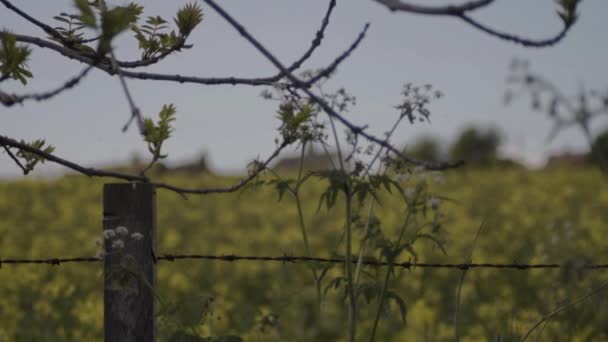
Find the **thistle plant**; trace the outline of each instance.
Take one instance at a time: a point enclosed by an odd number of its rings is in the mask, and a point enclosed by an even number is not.
[[[295,143],[298,147],[300,158],[295,178],[288,178],[269,168],[270,179],[256,183],[272,186],[276,189],[279,201],[288,193],[293,197],[297,211],[302,241],[306,255],[311,255],[309,235],[300,193],[301,189],[314,179],[327,184],[319,199],[317,210],[335,210],[337,204],[343,202],[344,228],[340,234],[344,250],[334,255],[344,258],[344,270],[342,275],[328,279],[330,266],[310,266],[316,290],[318,317],[322,315],[322,301],[330,289],[343,289],[348,313],[346,337],[350,342],[357,338],[358,313],[361,305],[368,305],[375,301],[377,306],[371,337],[373,341],[381,316],[386,310],[389,302],[396,302],[402,322],[406,322],[406,300],[389,287],[394,273],[393,265],[404,252],[416,260],[417,256],[414,246],[419,240],[429,240],[444,250],[441,232],[443,217],[440,211],[442,198],[429,190],[429,182],[442,178],[437,171],[428,172],[423,168],[413,168],[396,158],[391,158],[385,149],[372,145],[362,146],[356,135],[346,134],[346,142],[341,144],[332,121],[321,121],[318,115],[320,108],[314,106],[310,100],[289,88],[276,88],[261,92],[264,98],[280,102],[277,119],[282,120],[278,130],[282,140]],[[421,121],[428,121],[431,113],[428,106],[433,98],[438,98],[443,95],[428,85],[421,87],[408,84],[403,87],[401,104],[396,107],[398,114],[396,122],[385,135],[388,141],[402,121],[407,118],[411,124]],[[374,213],[375,206],[381,206],[386,196],[400,198],[403,203],[404,224],[390,231],[397,233],[394,237],[384,229],[381,218]],[[330,169],[305,171],[305,151],[308,144],[321,145],[327,157],[331,159],[330,149],[336,149],[338,158]],[[337,112],[344,114],[355,104],[355,98],[342,89],[327,94],[319,83],[317,90]],[[384,275],[365,271],[361,262],[365,260],[387,261],[390,265]],[[355,253],[355,235],[359,236],[359,252]],[[303,77],[314,77],[315,73],[307,72]]]

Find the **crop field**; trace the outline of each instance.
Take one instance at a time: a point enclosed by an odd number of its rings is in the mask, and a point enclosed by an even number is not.
[[[465,263],[471,253],[473,263],[559,263],[560,269],[515,270],[511,269],[470,269],[464,275],[460,269],[397,268],[389,291],[395,295],[380,319],[377,341],[454,341],[456,317],[461,341],[516,341],[540,319],[562,305],[585,295],[608,280],[608,269],[589,270],[580,266],[589,263],[608,263],[608,179],[595,169],[564,169],[529,171],[515,170],[462,170],[446,173],[443,181],[430,183],[430,189],[440,197],[441,226],[436,235],[446,251],[430,240],[417,240],[409,253],[402,253],[397,261]],[[342,265],[240,261],[178,260],[159,262],[157,269],[157,318],[159,341],[238,341],[237,335],[246,341],[341,341],[346,321]],[[157,207],[158,254],[305,255],[295,202],[286,194],[281,201],[274,186],[262,186],[231,194],[183,197],[167,191],[158,190]],[[103,328],[103,262],[50,265],[0,265],[0,341],[102,341]],[[102,181],[72,175],[48,181],[26,179],[0,183],[0,258],[93,257],[98,250],[95,241],[102,237]],[[608,341],[608,290],[556,314],[535,331],[529,340],[544,341]],[[302,207],[309,235],[311,255],[322,257],[343,256],[342,236],[344,224],[340,201],[330,211],[318,201],[326,185],[320,180],[311,180],[302,190]],[[358,306],[359,334],[366,341],[378,306],[374,290],[378,285],[373,279],[384,278],[385,268],[368,266],[362,269],[362,292]],[[394,234],[404,216],[397,204],[399,195],[380,197],[375,214],[382,218],[384,234]],[[164,180],[185,186],[231,185],[239,179],[206,175],[195,177],[167,175]],[[319,287],[321,291],[320,312],[312,269],[326,272]],[[474,249],[472,243],[483,221]],[[363,233],[356,233],[353,241],[361,240]],[[461,296],[456,297],[461,282]]]

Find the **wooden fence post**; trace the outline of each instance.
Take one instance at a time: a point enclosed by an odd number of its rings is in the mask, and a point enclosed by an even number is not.
[[[103,212],[104,246],[106,253],[104,268],[104,341],[109,342],[154,342],[156,338],[156,329],[154,319],[155,259],[154,254],[156,242],[156,202],[155,189],[153,185],[142,183],[121,183],[117,184],[105,184],[103,195]]]

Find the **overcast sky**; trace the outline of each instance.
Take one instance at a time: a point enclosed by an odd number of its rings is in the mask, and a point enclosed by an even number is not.
[[[394,143],[401,146],[424,134],[435,135],[447,143],[464,127],[472,123],[500,128],[506,140],[503,153],[539,166],[547,155],[562,150],[585,150],[585,139],[575,128],[563,132],[551,143],[545,142],[552,124],[545,117],[529,110],[529,101],[521,100],[506,108],[502,103],[510,61],[515,57],[529,60],[532,69],[559,84],[566,93],[574,95],[582,84],[589,88],[608,90],[608,42],[605,37],[608,32],[608,0],[584,0],[580,7],[580,19],[564,40],[554,48],[528,49],[488,36],[455,19],[390,12],[371,0],[339,0],[322,45],[303,67],[309,69],[325,66],[350,45],[366,22],[371,23],[369,33],[359,48],[341,65],[337,74],[326,86],[327,91],[343,86],[358,99],[348,116],[357,124],[369,124],[374,133],[386,131],[395,118],[401,88],[404,83],[431,84],[446,95],[431,105],[431,124],[404,125],[394,137]],[[207,153],[214,171],[241,172],[252,158],[266,156],[274,149],[276,103],[263,100],[259,95],[263,88],[243,86],[209,86],[151,81],[127,80],[136,102],[146,116],[155,115],[164,103],[174,103],[178,109],[174,135],[165,146],[171,164],[197,158],[202,153]],[[93,71],[78,87],[43,103],[30,102],[10,108],[0,107],[0,134],[27,140],[43,138],[55,146],[57,155],[87,166],[102,166],[128,160],[135,152],[145,156],[147,150],[134,126],[124,134],[120,130],[131,114],[118,80],[100,71]],[[257,77],[274,75],[277,71],[255,49],[203,2],[204,21],[191,35],[192,49],[171,56],[145,71],[184,75]],[[219,2],[278,57],[287,65],[298,58],[308,47],[326,10],[326,0],[226,0]],[[534,38],[551,37],[561,28],[553,0],[500,0],[493,6],[474,13],[474,17],[497,28]],[[84,65],[36,47],[29,64],[35,77],[25,88],[16,82],[2,82],[2,91],[22,93],[52,89],[80,71]],[[15,4],[35,17],[48,23],[61,11],[74,12],[71,1],[14,0]],[[38,29],[1,6],[0,26],[20,34],[44,36]],[[170,19],[186,1],[138,1],[146,7],[145,15],[160,15]],[[122,60],[133,60],[139,57],[131,32],[122,35],[115,44],[117,57]],[[19,175],[19,170],[5,153],[0,153],[0,177]],[[51,174],[57,167],[43,165],[35,174]],[[594,124],[594,134],[606,128],[606,120]],[[443,4],[450,2],[425,0],[420,3]]]

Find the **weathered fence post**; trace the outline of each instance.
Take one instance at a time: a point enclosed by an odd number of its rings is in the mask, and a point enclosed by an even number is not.
[[[156,242],[155,189],[153,185],[141,183],[122,183],[118,184],[104,184],[103,209],[104,246],[106,253],[104,268],[104,341],[109,342],[154,342],[156,338],[156,329],[154,319],[155,259],[154,254]]]

